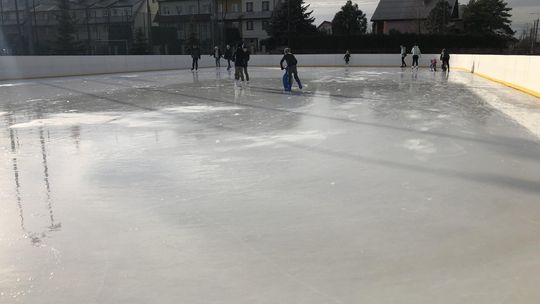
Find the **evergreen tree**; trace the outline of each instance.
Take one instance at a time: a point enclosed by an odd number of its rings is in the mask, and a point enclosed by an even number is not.
[[[273,38],[277,43],[282,44],[288,43],[288,39],[292,34],[296,35],[311,34],[316,33],[316,27],[312,24],[316,19],[310,15],[314,12],[309,10],[309,5],[304,4],[304,0],[284,0],[274,12],[269,26],[267,30],[269,36]]]
[[[58,17],[58,32],[56,42],[56,46],[55,50],[57,54],[62,55],[73,55],[80,54],[82,49],[80,42],[75,40],[76,28],[76,20],[72,17],[70,13],[70,9],[69,0],[59,0],[58,4],[60,12],[60,14]]]
[[[426,26],[428,30],[432,33],[448,33],[448,26],[451,20],[451,7],[449,3],[445,0],[439,0],[435,7],[431,11],[428,16],[426,22]]]
[[[365,34],[367,30],[367,22],[366,15],[361,11],[356,3],[353,4],[351,0],[347,0],[346,4],[342,6],[340,11],[336,13],[333,19],[332,24],[332,28],[333,34],[338,35]]]
[[[466,32],[476,34],[493,34],[505,36],[513,36],[514,32],[511,28],[511,15],[509,12],[513,9],[507,7],[507,3],[503,0],[471,0],[464,10],[463,18]]]
[[[143,31],[141,27],[136,30],[134,42],[132,46],[131,53],[134,55],[144,55],[148,54],[148,43]]]

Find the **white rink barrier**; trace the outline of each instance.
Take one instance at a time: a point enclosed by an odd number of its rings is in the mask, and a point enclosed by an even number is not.
[[[191,69],[191,57],[187,55],[142,55],[120,56],[0,56],[0,80],[84,75],[114,73],[180,69]],[[523,91],[540,98],[540,82],[537,76],[540,66],[540,56],[482,55],[474,55],[460,54],[451,56],[450,64],[452,68],[459,68]],[[352,54],[349,66],[368,67],[396,67],[401,65],[401,59],[399,54]],[[329,67],[344,66],[344,54],[323,54],[319,55],[297,55],[300,67]],[[252,55],[249,65],[257,67],[278,67],[283,55]],[[423,54],[419,60],[420,66],[425,67],[429,66],[429,61],[434,58],[439,59],[439,54]],[[215,66],[213,58],[203,54],[198,66],[202,68]],[[406,58],[406,62],[409,67],[413,57],[409,54]]]
[[[368,67],[399,67],[401,64],[401,58],[400,54],[352,54],[350,61],[349,66]],[[316,67],[328,67],[345,66],[344,54],[323,54],[319,55],[295,55],[298,60],[299,67],[307,67],[311,66]],[[250,59],[249,65],[252,66],[266,67],[275,66],[279,67],[279,63],[283,55],[252,55]],[[431,59],[435,58],[439,61],[439,54],[423,54],[419,60],[419,66],[428,67]],[[405,60],[408,66],[410,66],[412,62],[412,55],[408,54]]]
[[[172,55],[168,56],[154,55],[138,55],[126,56],[119,55],[115,56],[0,56],[0,80],[37,78],[70,76],[100,74],[130,72],[150,71],[174,69],[184,69],[191,68],[191,57],[188,55]],[[213,58],[207,55],[202,55],[199,64],[199,68],[214,66],[214,62]]]
[[[461,54],[451,56],[450,66],[459,68],[473,73],[493,81],[498,82],[522,91],[540,98],[540,79],[539,75],[540,67],[540,56],[512,55],[471,55]]]
[[[191,57],[187,55],[136,55],[128,56],[118,55],[116,56],[0,56],[0,80],[40,78],[115,73],[149,71],[191,68]],[[350,64],[352,66],[392,67],[400,65],[400,56],[392,54],[353,54]],[[343,55],[335,55],[297,55],[300,66],[317,66],[324,67],[344,65]],[[250,66],[278,67],[283,55],[251,55]],[[207,55],[202,55],[199,64],[200,68],[216,66],[213,58]],[[420,59],[420,66],[429,66],[429,59],[437,57],[437,55],[423,55]],[[412,56],[408,55],[406,61],[409,66],[412,60]]]

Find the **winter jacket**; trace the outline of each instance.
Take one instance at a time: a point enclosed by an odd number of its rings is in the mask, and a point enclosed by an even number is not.
[[[228,49],[226,49],[224,54],[224,58],[228,60],[231,59],[232,59],[232,49],[230,48]]]
[[[233,61],[235,62],[235,66],[238,67],[243,67],[245,64],[245,53],[242,48],[238,48],[233,56]]]
[[[281,68],[284,69],[283,64],[284,60],[286,62],[288,67],[291,66],[295,66],[297,65],[297,61],[294,55],[290,53],[289,54],[285,54],[281,60],[280,63]]]
[[[415,45],[412,49],[411,52],[413,56],[419,56],[419,57],[421,56],[421,52],[419,47]]]
[[[194,59],[200,59],[201,55],[200,50],[199,48],[192,48],[190,54],[191,52],[191,57]]]

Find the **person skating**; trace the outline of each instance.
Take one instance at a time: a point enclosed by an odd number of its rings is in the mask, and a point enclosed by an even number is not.
[[[419,64],[418,61],[421,56],[421,52],[419,46],[415,44],[412,49],[411,52],[413,58],[412,67],[413,68],[418,69]]]
[[[190,52],[191,53],[192,61],[192,66],[191,70],[198,70],[198,61],[200,58],[200,51],[197,45],[193,45],[193,46]]]
[[[402,45],[400,45],[401,62],[401,67],[405,67],[407,66],[405,62],[405,57],[407,56],[406,47]]]
[[[290,50],[289,48],[285,48],[284,53],[284,55],[280,62],[280,66],[282,70],[284,69],[283,64],[283,62],[286,62],[287,66],[287,70],[289,85],[286,91],[291,91],[292,85],[292,79],[293,75],[300,89],[302,89],[302,85],[300,80],[298,76],[297,67],[297,60]]]
[[[441,67],[443,71],[450,71],[450,63],[449,65],[450,56],[449,52],[444,48],[441,53],[440,59],[442,63],[442,67]]]
[[[347,50],[344,56],[344,58],[346,65],[349,65],[349,60],[350,62],[351,55],[349,51],[350,50]]]
[[[235,81],[237,84],[240,79],[243,83],[244,79],[244,73],[243,75],[244,68],[245,54],[241,45],[238,45],[236,51],[233,56],[233,60],[235,64]]]
[[[227,70],[230,70],[231,68],[231,64],[232,54],[233,56],[232,50],[230,46],[231,45],[226,45],[226,48],[224,54],[224,59],[227,60]]]
[[[215,45],[214,50],[211,56],[213,56],[215,59],[216,67],[219,68],[220,66],[220,60],[222,56],[222,54],[220,49],[217,45],[216,47]]]
[[[246,81],[249,82],[250,80],[250,78],[248,72],[248,63],[250,59],[250,52],[249,52],[247,47],[245,46],[243,46],[244,58],[244,66],[243,71],[245,75]]]
[[[430,60],[430,71],[435,72],[437,71],[437,60],[434,58]]]

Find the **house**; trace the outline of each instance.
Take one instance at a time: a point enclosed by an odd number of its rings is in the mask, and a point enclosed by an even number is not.
[[[135,30],[141,29],[147,38],[150,38],[151,20],[157,9],[157,2],[153,0],[73,0],[69,2],[71,16],[75,22],[75,31],[74,40],[80,43],[86,54],[128,54],[134,39]],[[57,0],[36,0],[32,1],[20,0],[13,1],[9,0],[0,0],[0,48],[8,49],[9,53],[22,54],[29,44],[36,54],[53,54],[58,32],[60,11]],[[24,2],[33,4],[28,10],[25,9]]]
[[[330,35],[332,35],[332,22],[328,21],[323,21],[317,28],[318,31],[325,34]]]
[[[158,14],[155,19],[159,26],[162,36],[160,44],[163,44],[163,49],[161,53],[170,54],[186,53],[192,46],[192,44],[197,44],[203,52],[209,52],[215,43],[215,33],[217,32],[214,14],[215,8],[211,0],[158,0],[159,6]]]
[[[455,19],[459,18],[459,7],[458,0],[380,0],[380,1],[371,19],[373,23],[373,33],[383,34],[387,34],[393,31],[404,33],[422,33],[426,31],[425,22],[429,14],[439,1],[447,1],[451,8],[451,16]]]

